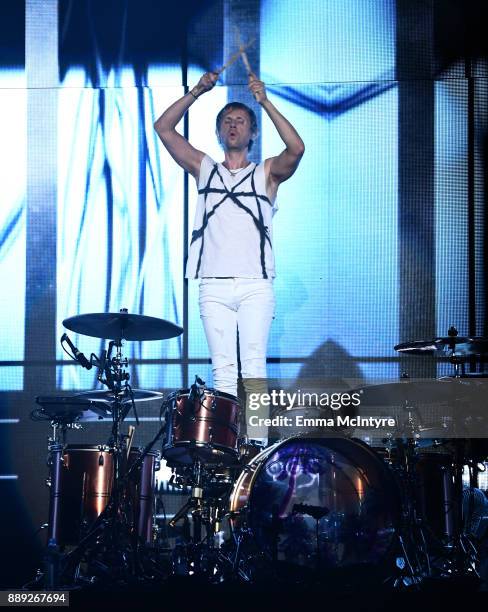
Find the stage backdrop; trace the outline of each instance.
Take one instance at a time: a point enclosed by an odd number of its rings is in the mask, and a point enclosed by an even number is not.
[[[212,385],[208,352],[198,312],[196,282],[185,282],[183,275],[196,198],[195,183],[171,159],[153,131],[153,122],[171,102],[184,94],[205,71],[219,67],[236,48],[235,25],[245,40],[256,39],[248,54],[256,73],[266,82],[270,99],[292,121],[307,147],[296,175],[280,188],[274,228],[277,308],[269,345],[268,375],[278,384],[291,389],[300,377],[347,377],[369,382],[398,378],[401,372],[432,377],[450,372],[428,360],[400,359],[392,348],[398,342],[444,335],[453,323],[461,334],[486,334],[483,170],[487,101],[486,63],[475,58],[468,61],[457,52],[456,4],[412,0],[224,0],[169,3],[152,0],[25,0],[6,0],[0,6],[2,45],[0,76],[0,164],[2,196],[0,211],[0,438],[0,497],[9,499],[7,547],[33,546],[36,527],[46,519],[45,461],[48,426],[29,421],[35,395],[96,388],[96,376],[69,361],[59,346],[63,318],[87,312],[129,311],[168,319],[185,327],[184,336],[164,342],[125,343],[133,387],[169,391],[187,387],[196,373]],[[261,131],[252,158],[266,158],[282,151],[279,136],[247,91],[244,67],[239,61],[223,75],[217,86],[195,103],[180,128],[193,144],[218,160],[223,158],[215,136],[215,115],[227,101],[237,99],[254,106]],[[141,405],[137,444],[145,443],[157,426],[158,403]],[[102,422],[73,435],[72,442],[104,443],[109,427]],[[101,351],[104,342],[70,333],[75,344],[86,354]]]

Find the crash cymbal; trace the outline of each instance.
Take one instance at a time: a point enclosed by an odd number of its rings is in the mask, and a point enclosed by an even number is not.
[[[447,337],[440,337],[425,341],[415,341],[398,344],[393,348],[397,351],[404,353],[423,355],[439,353],[446,350],[455,350],[456,354],[473,355],[480,355],[488,353],[488,338],[478,337],[449,336]]]
[[[144,315],[130,314],[123,308],[120,313],[93,313],[74,316],[64,320],[63,325],[70,330],[88,336],[113,340],[133,340],[138,341],[167,339],[178,336],[183,332],[183,328],[171,322],[158,318]]]
[[[136,389],[131,389],[130,393],[127,389],[122,389],[118,399],[123,403],[129,402],[133,399],[135,402],[148,401],[163,398],[163,394],[155,391]],[[114,401],[114,396],[112,391],[103,389],[101,390],[93,390],[80,393],[74,397],[87,401],[96,402],[102,402],[105,404],[109,404]]]
[[[367,386],[357,390],[361,397],[361,406],[389,406],[410,404],[415,405],[456,402],[463,400],[479,400],[482,394],[488,390],[488,379],[486,383],[479,379],[446,378],[438,380],[402,381]]]

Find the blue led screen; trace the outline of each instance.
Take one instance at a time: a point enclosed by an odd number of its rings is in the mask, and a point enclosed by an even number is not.
[[[401,103],[396,73],[397,53],[395,1],[387,0],[314,1],[262,0],[259,13],[259,62],[271,101],[294,123],[306,144],[306,154],[295,176],[279,190],[275,230],[277,312],[269,343],[270,375],[274,378],[292,378],[302,371],[303,364],[323,359],[321,349],[329,342],[354,361],[365,379],[398,376],[393,347],[400,339],[399,166],[400,161],[399,107]],[[164,108],[183,93],[183,74],[190,85],[215,61],[215,43],[207,66],[192,60],[185,70],[174,58],[166,64],[148,58],[144,73],[125,63],[109,65],[102,58],[85,69],[70,57],[64,38],[59,60],[63,65],[56,97],[56,132],[52,149],[44,152],[56,169],[56,271],[55,338],[60,338],[63,318],[85,312],[115,311],[122,307],[186,325],[186,348],[181,337],[166,342],[128,343],[125,350],[132,364],[133,383],[143,388],[178,389],[197,373],[210,378],[208,352],[198,313],[196,283],[184,284],[184,238],[192,224],[196,195],[195,183],[190,177],[186,196],[184,176],[157,139],[151,124]],[[451,322],[466,328],[467,275],[466,143],[466,88],[462,79],[439,80],[434,87],[434,217],[435,334],[443,334]],[[11,290],[0,303],[4,330],[1,352],[0,385],[3,390],[23,389],[24,301],[23,260],[36,255],[25,239],[26,134],[19,127],[26,123],[25,91],[3,88],[2,102],[7,131],[17,125],[14,148],[10,137],[2,140],[3,169],[8,177],[2,211],[1,271]],[[192,143],[219,160],[222,156],[213,131],[216,112],[232,97],[254,104],[244,83],[223,82],[191,108],[187,133]],[[61,363],[66,357],[57,345],[56,388],[67,390],[92,388],[96,383],[95,374]],[[220,40],[222,23],[215,23],[216,7],[211,4],[191,23],[198,41],[212,36],[208,23],[215,27],[215,41]],[[260,150],[263,158],[279,153],[283,144],[267,116],[261,116]],[[85,354],[102,350],[102,342],[73,334],[73,340]],[[102,17],[94,11],[85,17],[95,22]],[[452,227],[456,227],[456,250],[452,249]],[[14,73],[3,71],[5,87]],[[24,83],[22,71],[17,71],[17,83]],[[232,24],[223,24],[225,37]]]

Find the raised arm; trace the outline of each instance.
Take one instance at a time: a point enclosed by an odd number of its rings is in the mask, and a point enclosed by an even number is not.
[[[280,113],[267,97],[264,83],[256,78],[252,73],[249,78],[249,88],[256,100],[263,108],[273,123],[285,145],[285,149],[277,156],[267,159],[265,167],[268,191],[274,193],[280,183],[291,177],[297,168],[305,149],[305,145],[297,132],[290,122]]]
[[[214,73],[205,73],[200,79],[198,83],[191,91],[168,107],[156,121],[154,127],[159,137],[170,154],[177,163],[196,178],[198,178],[201,163],[204,153],[191,145],[181,134],[176,131],[176,126],[193,103],[199,96],[213,88],[219,76]]]

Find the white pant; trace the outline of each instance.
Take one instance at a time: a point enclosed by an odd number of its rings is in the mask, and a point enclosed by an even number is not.
[[[272,279],[226,278],[203,278],[200,283],[199,294],[200,312],[212,360],[213,384],[216,389],[236,396],[238,370],[237,363],[237,330],[239,330],[239,344],[242,379],[266,379],[266,352],[269,332],[275,309],[275,300]]]

